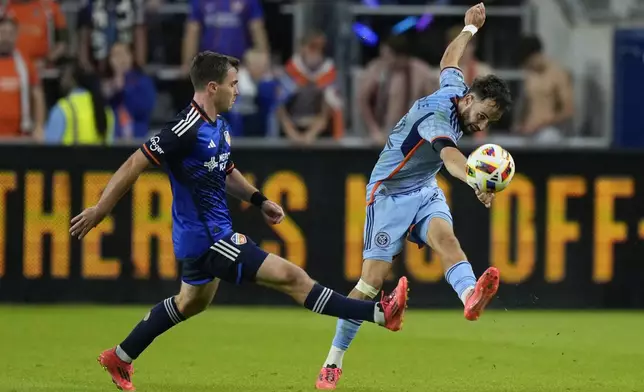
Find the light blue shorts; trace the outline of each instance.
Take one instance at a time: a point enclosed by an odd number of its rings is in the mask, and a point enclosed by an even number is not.
[[[430,220],[434,218],[440,218],[452,224],[452,217],[443,192],[439,187],[425,187],[409,193],[386,196],[377,196],[372,204],[367,206],[364,233],[363,259],[373,259],[391,262],[393,257],[401,253],[406,237],[410,241],[423,246],[426,242],[426,235]]]

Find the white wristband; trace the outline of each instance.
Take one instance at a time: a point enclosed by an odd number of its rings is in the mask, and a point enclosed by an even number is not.
[[[478,30],[479,29],[475,26],[470,24],[465,26],[462,31],[467,31],[471,33],[473,37],[477,32]]]

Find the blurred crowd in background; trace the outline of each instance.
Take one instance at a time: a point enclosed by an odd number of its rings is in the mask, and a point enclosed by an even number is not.
[[[282,138],[301,145],[312,145],[321,139],[359,138],[375,145],[384,145],[388,132],[415,100],[438,89],[439,63],[444,48],[463,28],[463,12],[450,12],[472,5],[472,1],[381,0],[377,3],[324,1],[298,2],[247,0],[88,0],[80,1],[28,0],[4,0],[0,23],[0,138],[5,139],[64,145],[128,143],[143,140],[189,103],[192,91],[188,76],[190,60],[199,50],[211,50],[240,58],[239,97],[232,111],[225,114],[236,137]],[[467,48],[460,64],[468,83],[478,76],[495,72],[509,81],[515,100],[512,113],[492,129],[491,133],[526,136],[532,140],[554,143],[573,134],[571,123],[575,113],[572,73],[545,53],[541,39],[525,28],[525,13],[521,14],[522,0],[488,0],[488,22]],[[391,7],[428,5],[433,4],[446,12],[442,15],[423,15],[415,19],[387,12]],[[351,15],[351,24],[342,19],[341,9],[357,5],[382,12],[374,14]],[[508,14],[494,20],[494,7]]]

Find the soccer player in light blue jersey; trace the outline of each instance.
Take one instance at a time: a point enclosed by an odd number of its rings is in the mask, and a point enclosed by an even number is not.
[[[428,245],[440,255],[446,278],[464,304],[465,319],[476,320],[497,291],[499,282],[498,270],[491,266],[477,282],[472,268],[453,231],[451,214],[443,193],[436,183],[436,175],[443,165],[451,175],[466,183],[466,157],[455,147],[462,135],[485,131],[491,122],[498,121],[510,105],[510,94],[506,83],[492,75],[476,79],[470,88],[466,84],[458,64],[468,42],[485,21],[485,9],[482,3],[469,9],[465,16],[465,26],[462,32],[447,48],[441,61],[440,89],[432,95],[419,99],[393,129],[372,173],[367,189],[367,205],[364,235],[363,265],[361,278],[349,296],[354,298],[371,299],[376,297],[392,267],[393,260],[401,253],[405,239],[409,234],[409,240],[420,245]],[[362,323],[357,320],[339,319],[331,349],[316,382],[317,389],[335,389],[342,372],[342,359]],[[488,208],[494,195],[475,191],[478,198]]]

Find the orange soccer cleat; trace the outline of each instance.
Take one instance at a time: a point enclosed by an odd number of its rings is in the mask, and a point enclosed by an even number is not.
[[[467,320],[474,321],[478,319],[485,308],[495,295],[499,286],[499,270],[495,267],[489,267],[478,280],[473,291],[467,299],[465,303],[464,315]]]
[[[133,373],[134,373],[132,364],[122,360],[117,356],[114,348],[103,351],[99,356],[97,360],[101,365],[111,376],[113,382],[119,390],[132,391],[136,390],[131,381]]]

